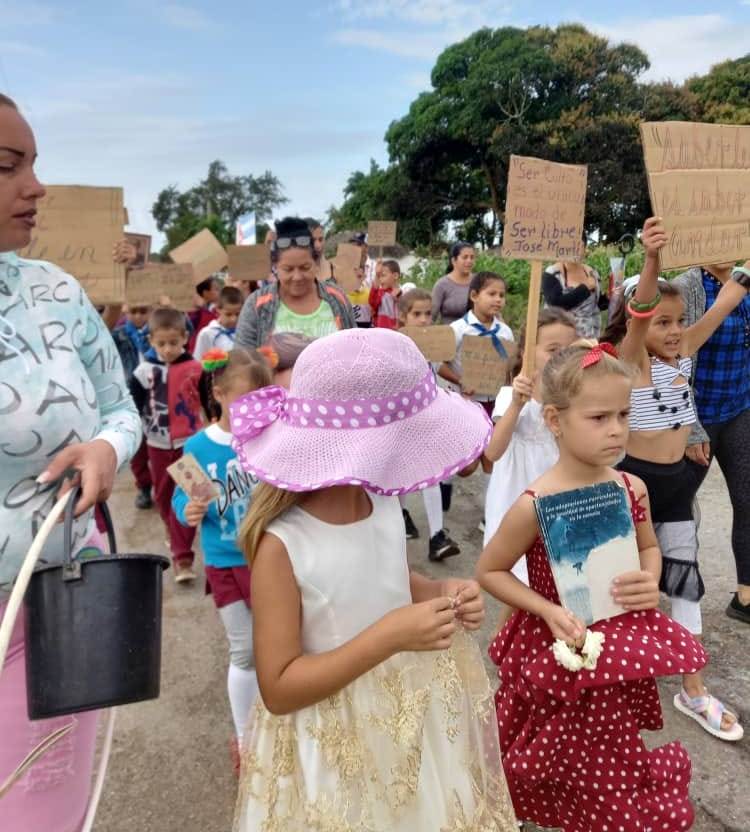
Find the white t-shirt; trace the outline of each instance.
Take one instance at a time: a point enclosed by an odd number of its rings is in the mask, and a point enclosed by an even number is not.
[[[460,378],[462,373],[461,362],[461,345],[465,335],[480,335],[473,325],[480,323],[474,312],[470,311],[465,315],[449,324],[454,331],[456,339],[456,356],[448,365]],[[491,329],[497,324],[499,328],[497,334],[500,339],[508,341],[514,341],[513,332],[507,324],[496,317],[489,329]],[[492,396],[472,396],[475,401],[492,401]]]
[[[486,546],[499,527],[506,513],[529,486],[557,462],[559,457],[558,447],[553,436],[544,423],[541,403],[533,400],[526,403],[520,413],[508,447],[502,457],[494,464],[486,494],[484,545]],[[496,422],[511,406],[513,388],[507,385],[499,391],[492,417]],[[519,570],[514,569],[514,574],[528,582],[525,564],[521,567],[519,562]]]

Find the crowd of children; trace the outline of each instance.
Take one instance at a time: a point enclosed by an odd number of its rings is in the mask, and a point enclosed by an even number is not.
[[[679,742],[648,750],[639,731],[662,727],[656,677],[683,674],[674,706],[721,740],[738,740],[744,734],[737,716],[705,689],[700,600],[703,593],[693,503],[700,482],[684,461],[689,432],[696,421],[691,358],[747,296],[747,277],[728,280],[704,316],[686,328],[679,291],[658,277],[658,250],[667,240],[658,218],[644,224],[645,265],[639,281],[632,281],[601,342],[580,339],[575,317],[559,307],[541,309],[534,337],[534,374],[522,370],[527,333],[516,339],[502,317],[507,288],[501,274],[470,274],[463,313],[450,319],[457,352],[451,361],[428,364],[411,340],[389,331],[435,324],[435,298],[423,288],[401,288],[398,262],[368,259],[364,239],[358,288],[348,292],[357,326],[316,340],[278,334],[259,352],[234,347],[234,331],[246,295],[237,287],[206,280],[199,288],[204,304],[188,316],[170,309],[132,306],[115,335],[144,425],[145,442],[132,464],[142,509],[154,500],[166,527],[178,582],[194,581],[193,538],[199,528],[207,582],[229,641],[228,695],[234,724],[233,750],[241,781],[235,826],[241,829],[514,830],[517,818],[568,832],[683,830],[692,826],[689,755]],[[627,493],[640,555],[640,569],[619,576],[610,590],[625,614],[587,626],[561,605],[534,508],[536,498],[606,481],[619,483]],[[469,475],[483,471],[484,547],[476,570],[481,587],[504,603],[498,634],[488,652],[500,671],[493,721],[488,720],[489,689],[481,658],[464,631],[477,629],[484,615],[479,585],[470,578],[430,581],[407,569],[406,540],[420,537],[407,507],[410,494],[421,491],[429,531],[428,558],[436,563],[461,553],[445,524],[452,478]],[[462,382],[462,342],[467,335],[486,337],[512,369],[495,396],[479,395]],[[183,453],[191,454],[218,488],[217,499],[195,500],[173,484],[166,470]],[[582,663],[573,669],[557,658],[559,643]],[[658,612],[660,590],[670,598],[672,619]],[[464,243],[451,266],[469,258]]]

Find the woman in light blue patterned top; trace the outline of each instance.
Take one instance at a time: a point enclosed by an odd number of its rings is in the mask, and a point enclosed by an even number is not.
[[[34,222],[35,204],[45,194],[32,169],[37,153],[32,132],[11,101],[0,94],[0,616],[5,609],[8,593],[37,529],[56,500],[59,478],[69,467],[78,470],[84,492],[77,506],[76,548],[81,548],[94,534],[92,505],[110,494],[116,470],[134,454],[141,439],[140,420],[128,393],[118,353],[107,329],[76,279],[49,263],[19,259],[13,252],[29,244]],[[53,828],[61,832],[77,831],[85,813],[96,732],[96,713],[79,715],[69,736],[37,763],[0,800],[3,828],[39,832]],[[28,722],[25,711],[24,644],[23,629],[17,625],[0,681],[0,771],[3,777],[13,771],[33,745],[49,733],[59,720]],[[62,531],[57,527],[42,555],[48,562],[61,559]]]

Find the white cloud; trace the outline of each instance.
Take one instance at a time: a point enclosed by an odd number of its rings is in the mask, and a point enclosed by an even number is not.
[[[61,8],[31,0],[0,0],[0,18],[3,28],[14,26],[41,26],[53,23],[60,17]]]
[[[350,170],[362,167],[362,160],[381,156],[383,124],[360,122],[352,127],[327,122],[312,109],[291,122],[282,107],[269,102],[252,112],[230,113],[222,117],[203,116],[196,102],[205,92],[188,77],[139,75],[102,76],[91,81],[78,77],[46,85],[44,96],[19,102],[36,133],[39,154],[38,173],[43,181],[55,184],[85,184],[123,187],[133,231],[156,234],[155,247],[160,247],[164,239],[156,231],[150,210],[159,191],[170,184],[186,189],[205,176],[209,162],[221,158],[233,174],[260,173],[270,168],[279,178],[291,203],[280,210],[323,216],[327,208],[339,199]]]
[[[459,0],[338,0],[334,5],[335,10],[351,20],[396,20],[435,26],[450,24],[459,25],[470,30],[492,21],[493,17],[507,15],[510,5],[504,0],[476,0],[472,2],[463,2]]]
[[[392,32],[361,28],[352,28],[335,31],[331,37],[332,41],[339,44],[361,48],[367,48],[385,52],[403,57],[434,60],[443,49],[457,38],[445,31],[418,34],[403,32]]]
[[[202,11],[179,3],[169,3],[158,9],[158,17],[166,24],[174,28],[200,32],[205,32],[219,28],[218,22]]]
[[[42,57],[48,54],[46,50],[31,44],[12,41],[0,41],[0,56],[5,56],[12,55],[24,57]]]
[[[617,42],[625,41],[634,43],[646,52],[651,62],[651,67],[646,76],[650,80],[662,80],[669,79],[679,82],[692,75],[705,73],[713,64],[746,54],[750,37],[750,24],[731,19],[723,14],[703,14],[644,19],[640,22],[629,18],[605,25],[589,23],[588,28]]]

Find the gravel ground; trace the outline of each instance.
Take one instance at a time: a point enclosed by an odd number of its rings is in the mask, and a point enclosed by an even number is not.
[[[228,745],[232,728],[225,687],[227,657],[223,632],[211,600],[203,595],[202,580],[191,587],[175,587],[170,570],[165,576],[162,696],[157,700],[121,708],[117,715],[113,752],[95,831],[109,832],[230,832],[236,783],[229,764]],[[705,640],[712,659],[708,675],[712,690],[747,720],[750,713],[750,662],[748,658],[748,628],[723,615],[735,581],[734,564],[729,546],[731,515],[724,482],[717,470],[713,470],[700,494],[703,512],[701,560],[708,593],[704,601]],[[660,684],[666,729],[646,740],[655,744],[679,738],[690,749],[694,766],[692,793],[698,814],[694,832],[746,832],[750,827],[750,739],[731,746],[714,739],[674,710],[670,700],[680,687],[676,678]],[[410,510],[424,537],[409,544],[410,565],[430,576],[471,574],[481,547],[478,477],[456,483],[453,508],[446,521],[452,535],[462,546],[462,555],[434,565],[426,558],[426,524],[420,496],[411,497]],[[134,492],[128,474],[120,477],[111,503],[123,552],[165,552],[164,533],[156,513],[133,509]],[[484,646],[492,639],[498,612],[496,603],[489,598],[487,620],[480,638]]]

